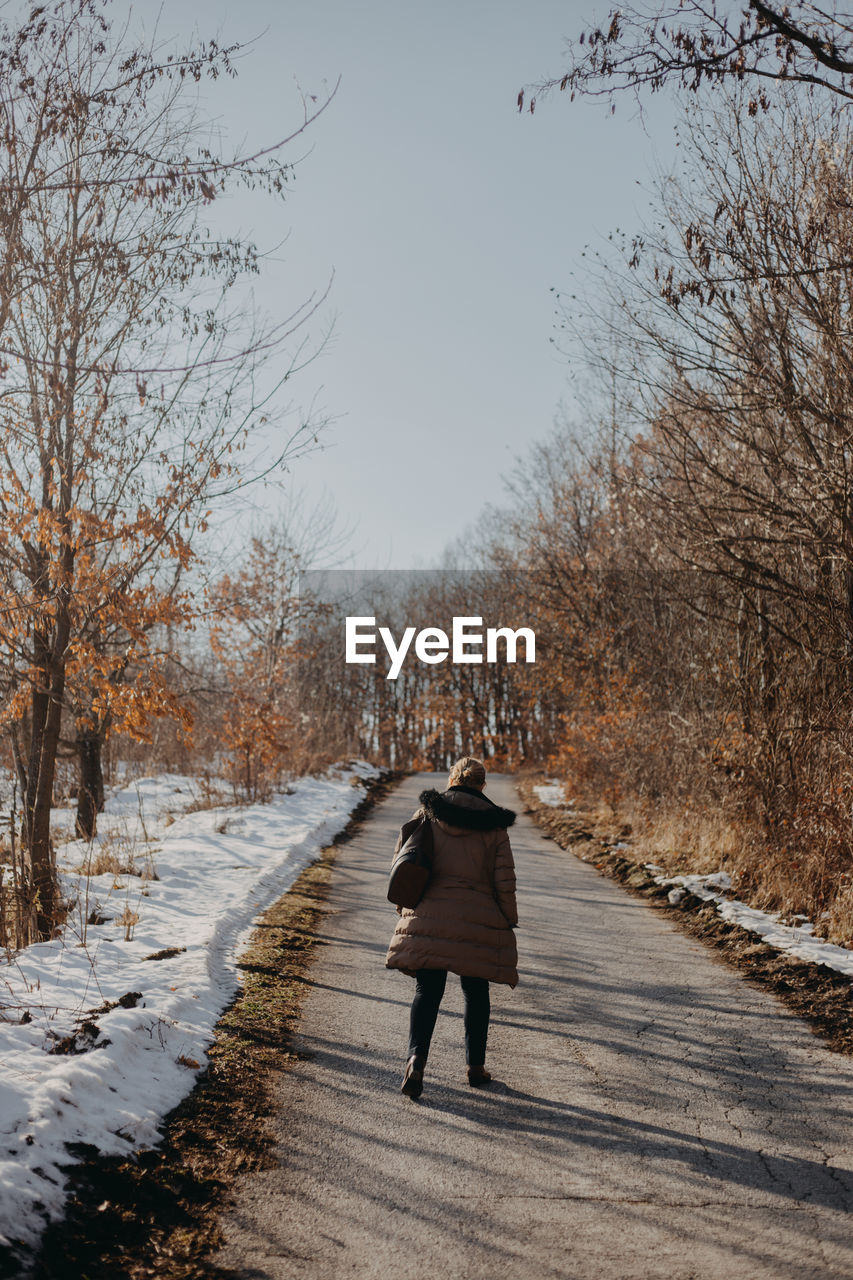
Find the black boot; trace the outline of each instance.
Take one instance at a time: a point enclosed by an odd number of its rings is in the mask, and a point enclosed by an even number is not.
[[[414,1055],[408,1059],[401,1087],[401,1091],[412,1099],[417,1099],[423,1091],[423,1074],[426,1060]]]

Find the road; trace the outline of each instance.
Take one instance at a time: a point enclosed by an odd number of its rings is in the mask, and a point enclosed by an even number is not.
[[[246,1176],[234,1189],[235,1205],[225,1222],[226,1245],[214,1262],[249,1278],[416,1280],[570,1277],[574,1280],[656,1280],[853,1278],[853,1061],[830,1051],[775,998],[752,986],[654,910],[558,847],[521,813],[510,831],[519,879],[519,986],[493,988],[488,1063],[496,1079],[488,1090],[473,1090],[465,1082],[460,983],[450,975],[420,1102],[399,1093],[413,983],[383,964],[396,916],[384,893],[394,835],[425,786],[444,786],[444,774],[409,777],[372,812],[358,837],[341,848],[301,1021],[299,1048],[309,1056],[283,1075],[277,1126],[279,1168]],[[492,776],[487,794],[516,811],[522,807],[509,777]]]

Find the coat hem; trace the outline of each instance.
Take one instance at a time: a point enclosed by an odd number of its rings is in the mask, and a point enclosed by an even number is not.
[[[451,964],[426,964],[418,967],[426,969],[441,969],[460,977],[484,977],[488,982],[500,985],[506,985],[513,989],[518,985],[519,979],[517,973],[514,981],[507,977],[488,976],[484,974],[473,974],[469,972],[462,972],[460,968]],[[403,973],[413,979],[416,977],[418,971],[405,966],[392,963],[386,960],[386,968]]]

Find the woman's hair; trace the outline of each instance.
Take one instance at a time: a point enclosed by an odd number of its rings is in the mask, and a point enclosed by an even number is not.
[[[486,776],[485,768],[482,762],[475,758],[466,756],[457,760],[450,770],[448,781],[448,787],[458,786],[481,787],[485,784]]]

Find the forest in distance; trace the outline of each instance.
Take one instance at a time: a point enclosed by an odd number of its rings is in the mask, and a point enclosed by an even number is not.
[[[252,188],[277,201],[288,188],[292,149],[331,102],[307,102],[304,123],[273,152],[215,154],[183,108],[186,85],[230,69],[235,52],[204,41],[177,61],[149,42],[130,48],[98,0],[57,0],[0,32],[0,355],[5,363],[0,391],[0,660],[5,824],[0,831],[2,943],[8,950],[55,934],[62,920],[50,811],[61,796],[77,801],[77,835],[92,839],[108,786],[129,774],[167,770],[228,779],[238,801],[264,801],[294,778],[354,756],[397,770],[444,770],[460,753],[481,756],[491,770],[547,772],[584,803],[604,805],[654,842],[656,862],[683,870],[730,870],[738,896],[762,908],[809,916],[826,938],[853,945],[853,153],[844,22],[814,51],[814,31],[831,20],[810,5],[795,5],[781,27],[768,7],[747,5],[744,23],[701,43],[701,6],[683,6],[695,43],[622,18],[576,49],[571,69],[534,95],[655,90],[654,67],[683,93],[679,165],[658,181],[646,230],[592,254],[584,282],[558,299],[561,346],[589,371],[586,406],[521,455],[501,500],[486,508],[433,572],[378,582],[358,610],[299,584],[308,570],[347,559],[333,513],[292,508],[255,532],[228,572],[207,555],[209,529],[235,491],[288,464],[311,446],[322,424],[300,416],[273,460],[256,445],[279,393],[308,357],[284,355],[314,303],[273,325],[241,304],[259,255],[250,239],[210,240],[203,234],[206,207],[230,190]],[[392,681],[383,662],[346,666],[343,639],[346,613],[377,617],[397,635],[471,616],[536,632],[536,663],[403,663]]]

